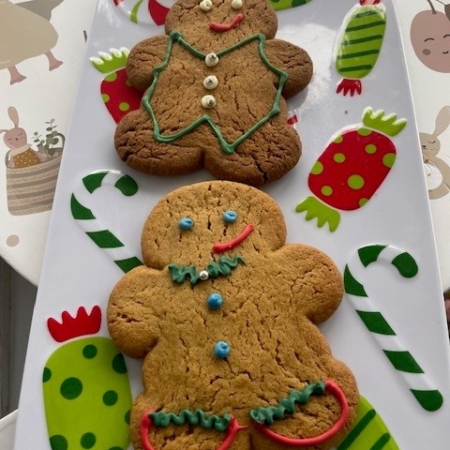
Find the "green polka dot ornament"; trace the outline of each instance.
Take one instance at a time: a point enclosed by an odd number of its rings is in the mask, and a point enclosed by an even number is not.
[[[54,450],[89,449],[127,449],[130,443],[128,417],[132,402],[130,384],[125,359],[113,342],[109,338],[98,336],[101,324],[101,309],[97,305],[89,313],[81,306],[74,318],[66,311],[62,313],[61,321],[49,318],[47,324],[50,334],[55,341],[62,344],[48,359],[42,373],[43,390],[45,411],[50,448]]]

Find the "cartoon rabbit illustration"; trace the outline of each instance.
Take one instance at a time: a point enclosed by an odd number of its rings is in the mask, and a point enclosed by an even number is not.
[[[47,160],[47,156],[32,149],[27,142],[27,135],[25,130],[19,126],[19,118],[17,110],[13,107],[8,107],[8,113],[9,117],[14,124],[14,128],[8,130],[4,129],[0,129],[0,134],[5,133],[3,140],[10,150],[7,153],[5,159],[6,166],[9,168],[18,168],[29,167]]]
[[[450,125],[450,106],[444,106],[438,113],[435,124],[435,129],[432,134],[421,132],[419,134],[424,164],[428,164],[435,167],[441,173],[441,181],[439,186],[429,190],[429,199],[437,199],[444,196],[450,192],[450,167],[445,161],[438,156],[441,146],[441,144],[438,138]]]
[[[10,84],[17,83],[23,81],[26,77],[20,73],[16,66],[21,62],[25,60],[36,56],[43,55],[47,57],[49,64],[49,70],[53,70],[60,66],[62,62],[55,58],[51,50],[56,44],[58,39],[58,35],[52,24],[44,17],[30,10],[13,3],[9,0],[0,0],[0,70],[4,69],[8,69],[10,76]]]

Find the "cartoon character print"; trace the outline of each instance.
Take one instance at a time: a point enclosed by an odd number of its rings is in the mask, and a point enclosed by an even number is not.
[[[300,157],[301,145],[297,132],[287,125],[287,108],[285,100],[303,90],[308,84],[312,75],[312,63],[306,52],[287,42],[274,39],[277,27],[277,16],[268,2],[260,0],[179,0],[170,10],[165,23],[166,36],[159,36],[145,40],[135,46],[128,57],[127,70],[131,83],[141,91],[147,90],[140,110],[128,114],[118,125],[115,138],[116,148],[122,160],[135,169],[155,175],[179,175],[197,170],[203,166],[218,178],[258,185],[278,179],[293,167]]]
[[[8,107],[8,114],[15,127],[9,129],[1,129],[0,134],[4,133],[3,141],[9,149],[5,158],[5,163],[8,168],[19,168],[28,167],[42,162],[47,160],[45,153],[36,152],[27,142],[27,134],[25,130],[19,126],[19,116],[17,110],[13,107]]]
[[[320,251],[304,245],[285,245],[286,229],[281,212],[273,200],[256,188],[225,181],[211,181],[183,187],[167,195],[156,205],[145,223],[142,238],[144,265],[129,271],[112,290],[108,308],[108,323],[111,336],[124,353],[135,358],[144,358],[142,371],[144,391],[135,400],[131,416],[131,433],[135,450],[188,448],[245,450],[256,449],[274,450],[299,447],[329,449],[343,438],[354,420],[359,396],[354,379],[348,368],[334,358],[317,325],[331,316],[342,299],[342,283],[340,274],[330,259]],[[324,392],[321,382],[330,383]]]
[[[419,12],[412,21],[410,34],[412,46],[417,57],[425,66],[434,71],[444,73],[450,73],[450,4],[445,5],[445,14],[439,11],[437,11],[431,0],[427,0],[429,4],[430,9]]]
[[[10,76],[10,85],[23,81],[27,78],[18,71],[17,64],[25,60],[36,56],[43,55],[47,57],[50,71],[59,67],[63,63],[55,57],[51,50],[57,44],[58,34],[49,21],[52,9],[59,4],[62,0],[35,0],[31,2],[26,2],[22,5],[15,4],[8,0],[0,0],[0,70],[8,69]]]
[[[450,168],[447,162],[439,156],[441,148],[441,144],[439,137],[450,125],[450,106],[444,106],[439,112],[435,122],[435,128],[432,133],[420,132],[419,134],[422,151],[423,159],[428,176],[431,176],[434,168],[439,172],[440,177],[440,181],[438,185],[429,189],[429,199],[438,199],[443,197],[450,192]]]

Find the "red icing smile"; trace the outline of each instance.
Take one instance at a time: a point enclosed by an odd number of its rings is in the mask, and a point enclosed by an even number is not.
[[[232,21],[225,24],[220,24],[216,22],[211,22],[210,25],[210,29],[217,32],[225,32],[230,30],[230,29],[238,27],[243,20],[244,19],[244,15],[242,13],[238,13],[233,19]]]
[[[234,248],[240,244],[253,232],[254,228],[254,224],[248,224],[245,228],[237,237],[230,241],[222,243],[216,243],[213,247],[213,251],[217,253],[222,253],[226,251]]]

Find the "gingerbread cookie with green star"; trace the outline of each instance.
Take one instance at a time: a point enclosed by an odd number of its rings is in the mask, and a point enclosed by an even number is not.
[[[142,234],[143,265],[128,272],[115,286],[110,296],[108,308],[108,325],[112,339],[125,354],[135,358],[143,358],[142,376],[143,390],[135,400],[131,415],[131,436],[135,450],[171,450],[194,447],[200,450],[275,450],[299,448],[328,450],[341,441],[355,420],[359,398],[358,389],[351,371],[332,356],[328,343],[317,326],[336,312],[343,294],[342,278],[332,260],[318,249],[299,244],[286,244],[286,226],[280,209],[268,195],[251,186],[225,181],[210,181],[179,188],[161,199],[147,219]]]
[[[296,130],[287,124],[288,113],[286,101],[306,88],[312,76],[312,63],[306,51],[288,42],[275,38],[277,27],[277,15],[267,0],[178,0],[170,10],[165,23],[166,34],[147,39],[137,44],[130,53],[127,63],[127,75],[134,86],[144,92],[141,108],[126,115],[116,128],[115,145],[120,158],[133,168],[154,175],[179,175],[195,171],[203,167],[217,178],[259,185],[279,179],[296,165],[301,155],[301,142]]]

